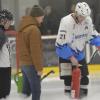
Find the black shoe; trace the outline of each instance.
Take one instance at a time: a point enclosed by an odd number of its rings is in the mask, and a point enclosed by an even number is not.
[[[7,96],[2,96],[1,98],[0,96],[0,100],[2,99],[6,99]]]
[[[71,90],[66,90],[65,88],[64,93],[71,93]]]
[[[88,89],[80,89],[80,98],[83,98],[87,96],[88,94]]]
[[[71,90],[66,90],[65,88],[64,92],[64,96],[65,95],[69,98],[71,98]]]

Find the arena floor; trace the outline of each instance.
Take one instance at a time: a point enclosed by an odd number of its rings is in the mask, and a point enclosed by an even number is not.
[[[70,95],[64,94],[64,90],[63,81],[59,80],[59,77],[58,76],[52,77],[52,74],[51,77],[49,77],[43,80],[42,83],[42,91],[41,100],[70,100],[72,99],[68,96]],[[99,100],[100,98],[100,71],[99,69],[100,65],[99,67],[94,67],[96,68],[92,67],[89,68],[93,68],[89,71],[91,72],[89,76],[90,80],[90,83],[88,87],[89,89],[89,93],[87,97],[80,100]],[[17,88],[15,83],[13,79],[12,82],[11,92],[10,96],[6,99],[1,99],[4,100],[31,100],[31,96],[28,98],[23,98],[21,94],[17,93]]]

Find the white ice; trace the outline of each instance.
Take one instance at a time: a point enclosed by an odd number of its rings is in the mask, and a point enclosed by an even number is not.
[[[64,88],[63,81],[62,81],[58,78],[47,78],[43,80],[42,83],[42,89],[41,100],[71,100],[67,94],[65,96],[64,92]],[[83,100],[100,100],[100,77],[94,77],[90,76],[90,83],[88,87],[89,89],[89,93],[87,97],[82,99]],[[11,92],[10,96],[5,100],[31,100],[31,96],[28,98],[23,98],[21,94],[17,93],[17,89],[16,85],[14,81],[12,81],[12,85]],[[1,99],[4,100],[6,99]]]

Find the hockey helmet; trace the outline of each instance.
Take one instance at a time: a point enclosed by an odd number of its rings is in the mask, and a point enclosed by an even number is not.
[[[0,22],[3,18],[3,20],[8,20],[12,21],[13,20],[13,16],[12,13],[5,9],[3,10],[1,10],[0,13]]]
[[[90,16],[91,12],[91,10],[89,6],[86,2],[80,2],[76,4],[75,11],[77,15],[80,15],[84,17]]]

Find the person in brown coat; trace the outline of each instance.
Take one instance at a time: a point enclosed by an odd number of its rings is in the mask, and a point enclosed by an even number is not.
[[[41,42],[42,44],[41,38],[41,34],[39,28],[40,25],[43,20],[44,16],[44,12],[42,8],[40,6],[36,5],[34,5],[30,13],[30,16],[24,16],[21,21],[19,28],[18,37],[17,36],[18,40],[18,49],[19,61],[19,65],[21,68],[23,76],[23,89],[22,93],[26,95],[27,96],[29,96],[32,92],[32,100],[40,100],[41,88],[40,80],[40,76],[41,76],[43,71],[42,58],[43,60],[42,55],[42,47]]]

